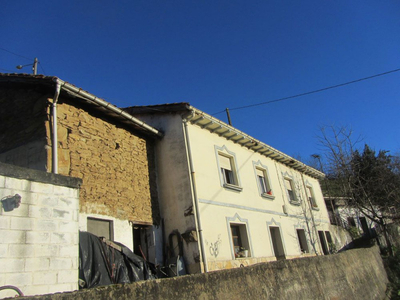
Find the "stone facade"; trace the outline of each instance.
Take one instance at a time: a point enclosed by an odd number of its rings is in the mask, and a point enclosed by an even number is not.
[[[81,178],[83,182],[80,195],[81,199],[80,209],[82,213],[86,213],[112,216],[119,219],[151,224],[158,220],[158,209],[156,195],[156,189],[149,184],[155,183],[154,172],[149,171],[153,161],[152,146],[151,142],[142,137],[135,135],[129,130],[73,104],[69,99],[61,98],[57,106],[58,114],[58,139],[59,173],[65,175]],[[48,167],[51,171],[51,139],[48,138]],[[51,124],[47,123],[47,137],[51,136]],[[50,121],[50,106],[48,110]]]
[[[80,180],[3,164],[0,164],[0,198],[3,199],[8,196],[17,194],[21,195],[21,203],[19,207],[11,211],[5,211],[0,202],[0,234],[1,238],[0,251],[0,286],[11,285],[18,287],[25,295],[29,295],[78,290],[78,223],[79,189]],[[15,292],[9,290],[0,292],[1,297],[14,296]]]

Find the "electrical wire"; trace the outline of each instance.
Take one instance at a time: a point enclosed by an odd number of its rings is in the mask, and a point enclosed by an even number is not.
[[[29,58],[13,52],[1,47],[0,46],[0,50],[2,50],[9,53],[22,58],[29,60],[34,60],[31,58]]]
[[[252,104],[244,106],[232,108],[229,108],[230,111],[248,108],[258,106],[264,105],[276,102],[278,102],[295,98],[320,92],[348,85],[362,81],[367,80],[381,76],[400,71],[400,67],[399,69],[395,69],[390,71],[385,72],[362,78],[343,83],[315,90],[294,95],[267,101],[259,103]],[[216,115],[224,112],[227,110],[222,110],[211,115]]]

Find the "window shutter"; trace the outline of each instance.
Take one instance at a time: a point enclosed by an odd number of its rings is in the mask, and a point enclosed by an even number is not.
[[[257,176],[264,177],[265,177],[264,171],[260,170],[261,169],[256,169],[256,172]]]
[[[232,171],[231,159],[230,158],[223,155],[219,155],[219,159],[220,167],[227,170],[231,170]]]
[[[285,179],[285,183],[286,189],[291,191],[292,190],[291,181],[287,179]]]

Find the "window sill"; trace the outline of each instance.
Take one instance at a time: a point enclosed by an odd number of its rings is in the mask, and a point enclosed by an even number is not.
[[[271,195],[267,193],[263,193],[260,195],[264,198],[271,199],[269,200],[274,200],[275,198],[275,196],[273,195]]]
[[[289,203],[295,206],[300,206],[301,205],[300,201],[297,201],[289,200]]]
[[[320,210],[318,206],[312,206],[312,210],[319,211]]]
[[[223,186],[225,188],[237,191],[242,191],[243,189],[243,188],[236,185],[228,184],[229,183],[224,183]]]

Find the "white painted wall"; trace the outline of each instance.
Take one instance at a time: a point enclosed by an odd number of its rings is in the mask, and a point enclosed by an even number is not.
[[[190,174],[184,134],[182,120],[181,116],[172,114],[163,117],[157,116],[140,116],[140,119],[157,128],[162,128],[165,135],[161,140],[156,143],[156,158],[158,189],[161,215],[164,221],[165,242],[168,242],[168,237],[174,230],[178,230],[181,234],[189,230],[196,230],[195,215],[189,215],[185,216],[185,212],[193,206]],[[194,242],[189,243],[183,242],[185,261],[192,274],[200,271],[199,266],[195,259],[199,254],[199,245]]]
[[[284,244],[285,252],[287,257],[297,257],[301,255],[296,229],[305,229],[310,250],[312,248],[311,241],[316,241],[315,230],[307,230],[304,214],[310,219],[308,223],[312,227],[311,211],[307,201],[302,176],[299,172],[284,165],[210,132],[195,125],[190,125],[189,129],[200,207],[200,214],[207,248],[206,252],[208,261],[234,260],[229,222],[247,225],[251,256],[256,257],[274,257],[268,226],[279,226]],[[235,156],[240,184],[242,191],[236,191],[225,188],[221,185],[220,174],[216,149],[228,150]],[[329,231],[329,219],[318,180],[303,174],[305,184],[312,187],[319,210],[312,210],[317,230]],[[274,199],[266,199],[260,195],[254,167],[258,162],[267,168]],[[287,194],[284,184],[284,175],[291,176],[297,187],[297,196],[302,199],[301,206],[296,206],[289,203]],[[219,246],[218,256],[215,255],[215,243]],[[282,206],[286,206],[288,215],[284,213]],[[306,233],[312,231],[311,239]],[[321,250],[317,244],[317,251]]]
[[[79,197],[77,189],[13,178],[0,175],[0,198],[17,194],[23,197],[21,206],[10,212],[6,212],[0,207],[0,237],[1,241],[0,248],[0,286],[9,285],[17,286],[26,295],[33,295],[78,290],[78,257],[79,253],[78,246],[78,219]],[[17,293],[8,291],[0,291],[0,297],[13,296]]]
[[[275,259],[268,226],[276,226],[280,228],[287,258],[302,256],[295,229],[305,229],[309,247],[312,251],[312,242],[316,245],[317,252],[321,252],[314,224],[311,220],[311,211],[306,200],[304,183],[312,186],[319,210],[312,211],[317,230],[329,231],[329,219],[318,180],[300,173],[297,171],[199,127],[189,123],[188,130],[194,166],[195,179],[205,246],[205,255],[211,266],[210,270],[218,268],[218,262],[230,262],[220,265],[224,267],[239,266],[233,254],[229,223],[246,224],[249,242],[249,250],[253,263]],[[165,134],[164,138],[157,143],[158,190],[162,215],[165,221],[166,238],[172,230],[177,229],[181,232],[196,226],[194,217],[184,217],[183,213],[192,203],[191,184],[188,157],[183,129],[182,117],[176,113],[175,114],[138,115],[140,119],[157,128],[161,128]],[[226,149],[235,155],[238,171],[241,191],[233,191],[222,186],[216,148]],[[261,197],[257,184],[254,166],[257,162],[267,167],[274,198],[273,200]],[[295,206],[289,203],[283,179],[284,174],[291,177],[298,187],[297,194],[302,200],[302,206]],[[193,256],[197,255],[200,247],[198,243],[185,244],[185,258],[194,264]],[[305,221],[304,212],[308,218],[309,230]],[[287,214],[284,213],[283,206],[286,207]]]

